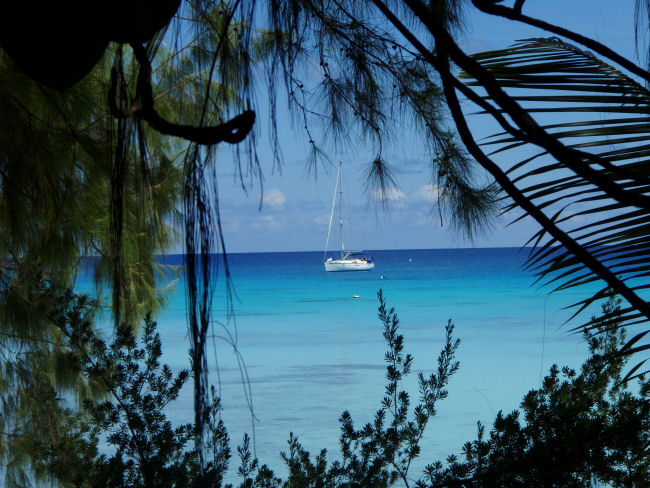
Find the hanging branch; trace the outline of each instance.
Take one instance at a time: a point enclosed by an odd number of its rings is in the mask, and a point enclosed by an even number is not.
[[[108,95],[109,107],[113,115],[118,118],[137,117],[147,122],[154,129],[163,134],[182,138],[191,142],[203,145],[213,145],[222,142],[236,144],[244,140],[251,131],[255,121],[255,111],[247,110],[226,122],[212,127],[199,127],[172,123],[161,117],[156,111],[153,105],[153,93],[151,79],[152,68],[143,45],[135,43],[131,45],[136,59],[140,65],[137,82],[136,100],[126,109],[120,109],[115,99],[117,87],[117,72],[112,70]]]

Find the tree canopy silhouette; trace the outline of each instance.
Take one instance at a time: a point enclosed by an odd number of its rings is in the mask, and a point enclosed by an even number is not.
[[[138,34],[108,34],[105,26],[96,30],[84,2],[41,3],[34,13],[14,4],[2,19],[0,45],[16,64],[35,80],[65,90],[62,94],[37,85],[18,86],[20,76],[4,57],[2,104],[3,135],[10,135],[15,112],[28,135],[32,127],[42,127],[51,142],[64,133],[60,170],[44,167],[55,146],[42,145],[31,157],[19,152],[30,142],[7,137],[1,149],[2,191],[8,210],[3,230],[2,257],[25,266],[27,246],[46,236],[66,249],[55,258],[43,251],[28,265],[51,274],[62,260],[80,255],[81,242],[54,210],[62,197],[80,191],[69,183],[109,183],[102,253],[109,265],[113,292],[112,306],[116,322],[133,315],[130,262],[143,262],[163,239],[156,237],[165,226],[152,178],[169,153],[156,157],[158,147],[181,149],[182,157],[164,168],[182,171],[182,210],[188,291],[188,326],[191,342],[198,447],[202,444],[201,415],[208,397],[205,350],[215,273],[209,255],[225,249],[218,206],[219,196],[213,162],[218,142],[234,142],[237,174],[262,175],[253,128],[261,88],[254,68],[263,66],[274,152],[279,161],[276,113],[280,88],[311,144],[310,169],[316,171],[318,160],[326,160],[328,143],[362,139],[375,149],[368,172],[375,194],[385,201],[396,185],[385,149],[401,126],[411,128],[428,152],[427,173],[439,189],[439,209],[459,228],[475,233],[501,208],[518,208],[540,225],[529,264],[561,289],[599,281],[601,290],[579,301],[577,311],[605,296],[609,288],[625,299],[620,326],[634,327],[635,334],[620,348],[624,354],[647,354],[650,306],[644,297],[650,268],[648,158],[648,71],[592,38],[526,15],[526,1],[502,2],[486,0],[270,0],[190,1],[106,3],[114,14],[101,19],[112,30],[133,26]],[[467,8],[538,28],[542,36],[496,52],[470,55],[457,42]],[[21,218],[42,187],[51,189],[53,206],[40,205],[48,231],[28,242]],[[502,131],[486,144],[478,144],[467,117],[476,108]],[[99,146],[104,171],[96,178],[77,175],[78,148],[94,156]],[[130,222],[147,223],[147,250],[131,261],[128,244]],[[34,38],[15,37],[10,28],[23,12],[36,21]],[[636,0],[637,27],[647,31],[648,1]],[[515,148],[531,151],[529,158],[514,164],[498,157]],[[5,267],[6,289],[14,289],[24,273]],[[86,19],[70,30],[52,28],[68,25],[72,10]],[[99,72],[89,105],[88,77]],[[38,172],[26,177],[28,164],[39,164]],[[590,224],[575,225],[575,217],[590,217]],[[630,377],[643,370],[641,361],[628,372]],[[128,189],[135,184],[140,189],[137,198]],[[78,109],[94,107],[78,119]],[[80,232],[91,232],[79,219]],[[102,144],[89,143],[99,133]],[[169,200],[161,207],[173,214]]]

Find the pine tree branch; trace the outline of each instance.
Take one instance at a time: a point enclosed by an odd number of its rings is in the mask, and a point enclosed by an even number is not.
[[[433,13],[420,0],[404,0],[413,12],[434,36],[437,48],[445,50],[453,62],[475,79],[484,87],[489,95],[513,120],[519,127],[527,133],[531,142],[545,150],[557,160],[565,165],[579,176],[603,191],[610,197],[626,205],[637,208],[650,209],[650,197],[639,191],[625,189],[602,172],[591,167],[590,164],[598,164],[603,168],[647,186],[648,180],[639,176],[634,177],[613,165],[608,161],[596,155],[568,147],[545,131],[518,102],[506,93],[492,74],[475,60],[463,52]]]
[[[514,6],[513,5],[513,10],[516,12],[521,13],[525,0],[516,0]]]
[[[213,127],[199,127],[173,123],[166,120],[157,113],[154,107],[154,100],[151,81],[151,65],[147,57],[145,48],[141,45],[132,44],[134,55],[140,65],[137,82],[137,99],[126,109],[120,109],[116,103],[117,77],[114,69],[112,72],[108,95],[110,111],[117,118],[137,117],[149,123],[152,128],[163,134],[178,137],[202,145],[213,145],[222,142],[236,144],[244,140],[251,131],[255,121],[255,111],[247,110],[226,122]]]

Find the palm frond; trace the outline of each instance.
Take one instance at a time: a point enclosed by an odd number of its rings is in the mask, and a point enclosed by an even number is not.
[[[633,78],[584,51],[557,38],[524,40],[508,49],[481,53],[474,56],[497,80],[500,86],[530,114],[544,130],[566,146],[584,152],[581,164],[588,165],[627,192],[643,195],[650,194],[650,148],[647,143],[650,138],[650,91]],[[607,191],[587,180],[539,148],[506,133],[498,133],[484,143],[493,148],[492,157],[507,157],[508,173],[528,199],[548,214],[556,224],[635,291],[645,291],[650,268],[650,217],[646,209],[612,200]],[[607,286],[594,287],[600,278],[542,229],[528,242],[535,244],[527,264],[547,284],[552,284],[555,290],[589,286],[589,297],[575,304],[574,316],[608,294]],[[629,307],[622,311],[622,326],[648,326],[635,308]],[[628,342],[622,349],[629,353],[644,353],[650,346]],[[473,87],[480,84],[470,78],[467,83]],[[589,328],[594,324],[590,321],[579,326]]]

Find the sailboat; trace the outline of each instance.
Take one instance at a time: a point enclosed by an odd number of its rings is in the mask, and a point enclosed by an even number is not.
[[[339,161],[338,177],[336,182],[327,238],[324,257],[323,259],[326,272],[353,271],[368,271],[374,269],[374,258],[365,256],[362,251],[348,251],[344,250],[343,235],[342,202],[342,163]],[[340,247],[340,257],[336,259],[332,257],[326,258],[331,231],[336,200],[337,190],[339,195],[339,218],[338,223],[339,227]]]

